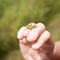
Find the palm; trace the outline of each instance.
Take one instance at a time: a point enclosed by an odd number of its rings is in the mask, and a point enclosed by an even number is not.
[[[30,59],[29,58],[28,55],[32,54],[30,55],[34,58],[32,59],[38,60],[36,59],[41,60],[46,60],[44,59],[49,60],[47,56],[44,52],[44,50],[47,51],[48,51],[48,53],[52,55],[52,51],[54,46],[53,45],[52,41],[50,39],[49,41],[44,44],[43,43],[42,49],[44,49],[42,51],[38,50],[40,49],[34,50],[31,48],[31,44],[28,43],[24,44],[20,42],[20,49],[23,56],[26,60]],[[52,49],[50,51],[47,49]],[[38,59],[37,57],[38,55]],[[49,44],[49,45],[48,46],[48,44]],[[52,45],[52,46],[51,47],[51,45]]]
[[[27,59],[28,54],[29,56],[29,51],[31,48],[30,44],[26,43],[28,44],[24,44],[20,42],[20,49],[22,54],[25,59]]]

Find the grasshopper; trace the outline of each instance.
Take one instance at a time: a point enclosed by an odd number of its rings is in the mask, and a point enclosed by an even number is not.
[[[36,26],[31,23],[25,26],[27,27],[27,28],[31,30],[36,27]]]

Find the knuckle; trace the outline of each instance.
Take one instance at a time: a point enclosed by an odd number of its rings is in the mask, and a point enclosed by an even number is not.
[[[27,28],[24,26],[22,27],[21,27],[20,31],[25,30]]]
[[[20,29],[17,34],[17,37],[19,40],[20,36]]]
[[[17,34],[17,38],[20,39],[22,39],[22,35],[21,34]]]
[[[47,30],[45,32],[47,36],[47,37],[51,37],[50,31],[49,33]]]
[[[17,38],[20,39],[22,39],[22,33],[24,29],[27,29],[25,27],[21,27],[18,32],[17,34]]]
[[[38,23],[37,26],[43,29],[45,29],[45,25],[42,23]]]

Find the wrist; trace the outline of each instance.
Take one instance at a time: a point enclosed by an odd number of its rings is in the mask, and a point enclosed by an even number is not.
[[[59,45],[60,47],[60,42],[59,41],[55,42],[55,44],[53,54],[51,58],[51,60],[60,60],[60,49]]]

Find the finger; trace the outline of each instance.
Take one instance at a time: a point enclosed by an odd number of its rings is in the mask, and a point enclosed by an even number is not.
[[[25,27],[22,27],[18,32],[17,37],[20,41],[21,40],[25,37],[27,37],[30,31],[30,30]]]
[[[41,23],[39,23],[39,26],[37,23],[37,27],[31,30],[28,36],[27,35],[27,40],[30,42],[35,42],[41,33],[45,30],[45,26]]]
[[[17,38],[21,40],[23,38],[22,33],[26,28],[27,27],[23,27],[18,31],[17,36]]]
[[[19,39],[20,43],[25,44],[27,44],[28,43],[26,39],[27,38],[22,38],[24,39],[20,40]]]
[[[33,43],[32,48],[37,49],[39,49],[48,39],[49,41],[49,39],[51,36],[49,32],[48,31],[44,31],[40,37],[39,37],[38,41],[34,44]]]
[[[27,37],[30,32],[31,31],[27,28],[25,28],[25,29],[22,33],[22,35],[25,39]]]
[[[28,55],[26,60],[35,60],[29,55]]]
[[[35,60],[42,60],[37,50],[31,49],[30,49],[29,53],[33,58]]]

